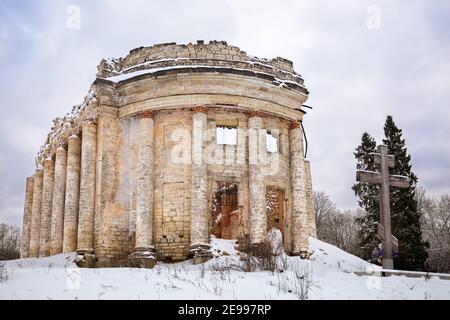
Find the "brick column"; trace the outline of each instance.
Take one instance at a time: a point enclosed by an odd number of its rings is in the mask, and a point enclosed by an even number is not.
[[[64,214],[63,253],[76,251],[77,247],[78,214],[79,206],[80,176],[81,148],[81,142],[79,137],[73,134],[69,139],[68,143],[67,160],[66,188]]]
[[[196,107],[193,115],[192,138],[192,185],[191,220],[191,244],[190,251],[194,258],[194,264],[202,263],[208,260],[212,257],[210,250],[209,239],[208,208],[207,185],[207,165],[205,161],[204,148],[204,138],[207,127],[207,121],[206,108],[202,107]]]
[[[292,194],[292,241],[292,255],[298,255],[305,259],[308,255],[308,219],[307,212],[306,189],[305,168],[303,148],[303,135],[299,123],[292,123],[290,130],[290,160],[291,172]]]
[[[30,242],[30,248],[29,257],[39,257],[40,227],[41,221],[42,199],[43,175],[43,168],[37,168],[35,174],[33,190],[33,194],[32,215],[31,219]]]
[[[26,178],[26,185],[24,207],[23,224],[22,228],[21,251],[21,258],[28,258],[30,251],[30,238],[31,226],[32,208],[33,202],[34,180],[34,176]]]
[[[139,115],[139,124],[137,140],[138,150],[137,185],[136,196],[136,233],[135,248],[133,253],[129,257],[131,265],[138,267],[143,267],[152,268],[156,264],[155,253],[155,249],[153,243],[153,180],[154,173],[153,166],[153,153],[154,121],[151,112],[145,112]]]
[[[63,247],[63,231],[64,209],[66,182],[67,155],[67,151],[63,147],[59,147],[56,152],[55,165],[54,189],[52,209],[51,232],[50,255],[62,253]]]
[[[50,255],[50,244],[51,230],[52,208],[53,201],[54,181],[54,176],[55,164],[53,158],[47,158],[44,162],[43,188],[42,193],[42,206],[41,219],[40,238],[39,257],[46,257]]]
[[[265,136],[262,135],[262,120],[260,116],[257,112],[252,112],[248,121],[249,157],[249,182],[250,204],[250,244],[255,245],[262,243],[265,239],[267,232],[266,198],[266,189],[264,179],[264,173],[262,160],[263,158],[261,152],[265,152]]]
[[[308,226],[308,232],[309,236],[316,237],[317,237],[316,232],[316,227],[314,207],[313,196],[312,182],[311,175],[310,161],[306,160],[304,161],[305,165],[305,169],[306,189],[306,202],[307,206]]]
[[[83,266],[92,266],[94,259],[94,229],[95,207],[96,163],[97,131],[96,124],[89,122],[85,122],[82,128],[82,142],[80,182],[79,209],[78,234],[77,241],[77,247],[78,261]]]

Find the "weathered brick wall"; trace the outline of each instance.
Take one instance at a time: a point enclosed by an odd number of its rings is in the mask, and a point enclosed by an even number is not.
[[[219,108],[210,108],[208,111],[208,133],[206,146],[207,150],[206,154],[210,157],[210,163],[208,166],[208,179],[209,209],[212,205],[213,196],[217,189],[217,182],[236,182],[238,186],[239,226],[235,236],[239,237],[243,237],[250,234],[249,225],[249,197],[248,174],[248,152],[247,148],[248,144],[247,128],[248,114]],[[216,127],[222,125],[237,126],[237,145],[218,145],[216,142]]]
[[[217,182],[236,182],[238,185],[238,200],[240,219],[239,227],[236,233],[236,237],[242,237],[250,234],[250,215],[248,169],[248,142],[247,127],[249,115],[245,113],[218,108],[210,108],[208,112],[208,129],[207,147],[213,164],[208,164],[208,171],[210,208],[213,195],[217,189]],[[288,202],[288,206],[285,210],[286,222],[284,243],[285,241],[285,249],[289,251],[291,248],[291,226],[289,222],[290,214],[291,189],[290,184],[289,135],[289,122],[285,120],[263,116],[262,119],[262,127],[273,131],[278,129],[279,137],[280,151],[278,155],[273,155],[271,159],[273,159],[272,166],[265,167],[263,171],[266,176],[264,180],[266,187],[274,187],[284,191]],[[216,144],[216,125],[228,125],[237,127],[237,146]]]
[[[181,260],[187,258],[189,252],[190,240],[191,208],[191,143],[190,139],[192,130],[192,112],[179,110],[158,112],[155,116],[154,151],[155,174],[154,195],[154,240],[158,258],[163,259]]]
[[[290,172],[290,162],[289,129],[290,122],[282,119],[267,116],[263,118],[263,124],[264,128],[269,129],[278,133],[279,153],[271,156],[270,164],[266,168],[267,175],[265,178],[266,187],[270,187],[276,189],[284,191],[285,197],[288,200],[285,205],[284,211],[285,219],[284,245],[287,252],[292,252],[292,225],[291,220],[292,196],[292,192]]]
[[[191,190],[191,140],[192,120],[193,112],[188,110],[174,110],[155,113],[154,155],[155,159],[154,192],[154,227],[155,245],[159,259],[181,260],[187,258],[190,242],[191,214],[190,210]],[[211,209],[213,195],[217,188],[217,182],[236,182],[238,186],[238,202],[240,213],[239,228],[234,236],[239,237],[248,235],[250,231],[249,222],[248,154],[248,143],[247,130],[248,114],[236,111],[230,111],[219,107],[207,109],[207,133],[204,145],[206,149],[205,154],[208,158],[208,205]],[[127,252],[131,253],[134,248],[134,233],[136,222],[136,190],[137,150],[136,145],[137,119],[133,117],[120,120],[122,124],[124,140],[121,150],[119,175],[124,178],[119,187],[124,198],[124,209],[127,213],[128,219],[127,225],[128,231]],[[291,199],[289,168],[289,123],[283,120],[263,117],[263,128],[279,130],[280,155],[277,159],[279,165],[264,172],[268,175],[264,179],[267,187],[275,187],[284,191],[287,199]],[[216,125],[236,125],[238,129],[237,142],[235,146],[217,145],[216,140]],[[290,250],[291,237],[289,220],[290,210],[289,205],[285,210],[286,221],[285,234],[286,250]],[[210,229],[211,227],[210,214],[208,216]]]

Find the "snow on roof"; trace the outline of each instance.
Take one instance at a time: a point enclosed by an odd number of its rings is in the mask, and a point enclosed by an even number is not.
[[[198,65],[174,65],[176,66],[161,67],[157,67],[149,69],[140,70],[128,73],[124,73],[119,75],[105,78],[99,78],[116,83],[119,83],[139,76],[148,74],[152,74],[163,71],[179,69],[203,68],[214,69],[225,69],[251,72],[257,74],[274,77],[276,84],[285,85],[285,87],[287,83],[293,85],[303,88],[303,87],[300,83],[293,81],[280,79],[275,77],[271,74],[254,70],[242,68],[236,68],[224,66]]]

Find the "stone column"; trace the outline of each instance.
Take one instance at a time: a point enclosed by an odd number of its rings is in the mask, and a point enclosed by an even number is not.
[[[30,248],[29,257],[39,257],[40,228],[41,222],[42,198],[43,176],[43,168],[37,168],[35,174],[34,184],[33,189],[33,194],[32,215],[31,219],[30,242]]]
[[[51,230],[52,208],[53,201],[54,183],[54,176],[55,164],[53,159],[49,157],[44,162],[43,188],[42,195],[42,208],[41,217],[40,240],[39,257],[46,257],[50,255],[50,244]]]
[[[264,179],[264,170],[262,160],[264,156],[260,153],[265,151],[265,136],[261,135],[262,129],[262,120],[259,113],[255,112],[252,112],[248,121],[249,156],[249,182],[250,204],[250,245],[256,245],[261,244],[265,239],[267,232],[266,198],[266,189]]]
[[[68,143],[67,160],[66,187],[64,212],[63,253],[76,251],[77,247],[78,214],[79,206],[80,173],[81,151],[81,142],[79,137],[73,134],[69,139]]]
[[[81,266],[92,266],[95,258],[94,253],[94,230],[95,208],[95,194],[96,172],[96,158],[97,136],[97,125],[91,122],[85,122],[82,128],[82,142],[80,182],[79,209],[78,234],[77,241],[77,247],[78,261]]]
[[[22,228],[21,251],[21,258],[28,258],[30,251],[30,235],[31,227],[32,207],[33,203],[34,181],[34,176],[26,178],[26,185],[24,207],[23,224]]]
[[[135,248],[133,253],[129,257],[132,266],[143,267],[152,268],[156,264],[155,253],[155,249],[153,243],[153,180],[154,173],[153,166],[153,151],[154,123],[151,112],[145,112],[139,115],[139,124],[137,140],[138,150],[137,184],[136,191],[136,233]]]
[[[306,189],[305,168],[303,148],[303,135],[299,123],[292,123],[290,130],[290,162],[291,172],[292,194],[292,241],[292,255],[298,255],[304,258],[308,258],[308,219],[307,212]]]
[[[110,105],[101,105],[98,108],[97,131],[96,174],[96,180],[95,229],[94,247],[95,253],[95,266],[100,267],[117,267],[129,265],[128,257],[130,253],[129,232],[129,217],[127,207],[127,198],[124,197],[121,191],[124,186],[129,187],[128,177],[124,171],[128,170],[127,162],[121,152],[121,147],[125,144],[123,128],[119,116],[119,111],[117,107]],[[98,95],[101,102],[104,96]]]
[[[191,244],[190,251],[194,258],[194,264],[205,262],[212,257],[210,250],[209,239],[208,208],[207,185],[207,166],[204,151],[204,139],[207,128],[207,121],[206,108],[202,107],[196,107],[193,115],[192,138],[192,185],[191,220]]]
[[[313,194],[311,174],[310,161],[306,160],[304,161],[305,167],[306,190],[307,217],[308,219],[308,232],[309,236],[313,237],[317,237],[316,232],[316,227],[314,207]]]
[[[59,147],[56,152],[55,165],[54,189],[52,209],[51,232],[50,255],[62,253],[63,247],[63,234],[64,212],[64,207],[66,183],[67,154],[67,151],[63,147]]]

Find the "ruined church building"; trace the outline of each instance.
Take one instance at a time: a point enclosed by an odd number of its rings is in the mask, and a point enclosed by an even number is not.
[[[223,41],[199,42],[195,44],[181,45],[170,43],[134,49],[124,58],[101,61],[96,78],[83,102],[62,118],[55,119],[47,140],[37,155],[35,174],[26,180],[21,257],[40,257],[76,251],[78,264],[85,267],[152,266],[158,261],[179,261],[192,258],[195,264],[211,258],[209,242],[211,236],[229,239],[246,239],[255,247],[264,242],[268,231],[275,227],[281,230],[286,253],[308,257],[308,236],[316,236],[310,165],[304,155],[304,137],[301,123],[305,112],[300,108],[309,96],[303,80],[294,70],[292,62],[280,57],[269,60],[253,57]]]

